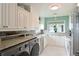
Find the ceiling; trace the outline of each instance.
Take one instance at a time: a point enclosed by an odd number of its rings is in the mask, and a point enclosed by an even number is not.
[[[35,12],[41,17],[46,17],[59,16],[71,15],[71,13],[76,6],[76,3],[62,3],[61,2],[62,6],[60,9],[56,10],[50,10],[48,6],[50,4],[48,3],[29,3],[25,5],[29,5],[34,9],[34,13]]]

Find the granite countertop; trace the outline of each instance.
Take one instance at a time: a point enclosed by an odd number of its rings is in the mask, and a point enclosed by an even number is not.
[[[28,36],[24,37],[20,37],[13,39],[12,39],[1,41],[0,48],[0,50],[2,50],[10,47],[18,44],[29,40],[35,37],[33,36]]]
[[[40,36],[45,36],[45,33],[41,34],[42,33],[37,33],[39,34],[34,35],[38,38],[42,37]]]

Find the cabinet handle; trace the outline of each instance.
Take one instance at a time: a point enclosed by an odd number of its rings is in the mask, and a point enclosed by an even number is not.
[[[27,46],[27,44],[25,44],[25,49]]]
[[[23,48],[19,47],[19,51],[21,51],[21,49]]]
[[[37,40],[33,41],[36,42],[36,41]]]
[[[8,28],[8,26],[3,26],[3,28]]]
[[[25,26],[24,28],[26,28]]]

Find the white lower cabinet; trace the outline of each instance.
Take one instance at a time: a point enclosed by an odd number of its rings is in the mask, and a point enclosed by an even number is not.
[[[46,48],[48,41],[47,42],[48,38],[46,34],[44,37],[44,48]]]
[[[68,40],[65,40],[65,45],[66,51],[68,56],[70,56],[70,51],[71,47],[70,49],[71,45],[70,44],[71,42],[69,38],[65,38]]]

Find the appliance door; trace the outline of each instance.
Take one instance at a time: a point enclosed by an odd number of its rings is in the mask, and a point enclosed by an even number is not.
[[[30,54],[30,56],[38,56],[39,54],[39,44],[37,42],[32,48]]]
[[[39,39],[36,37],[34,38],[33,39],[29,41],[29,51],[31,52],[32,47],[37,43],[39,42]]]
[[[30,41],[29,43],[29,45],[30,43],[29,48],[30,53],[32,49],[36,42],[36,40],[34,39]]]

